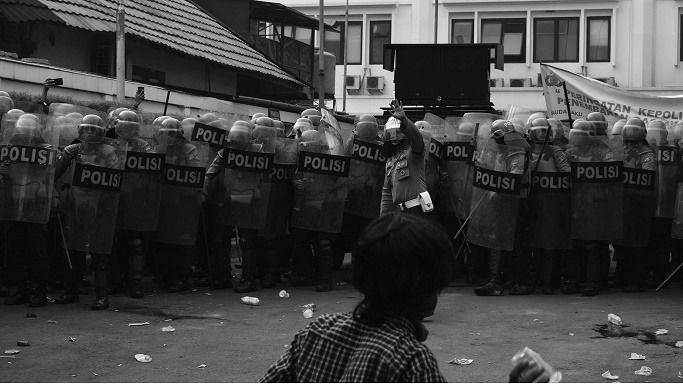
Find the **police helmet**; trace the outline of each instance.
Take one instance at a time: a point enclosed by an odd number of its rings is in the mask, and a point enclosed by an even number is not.
[[[371,138],[376,138],[379,134],[379,129],[378,124],[376,119],[373,115],[369,114],[365,114],[360,116],[355,124],[355,128],[357,133],[359,137],[370,139]]]
[[[135,112],[131,110],[124,110],[119,113],[114,124],[114,128],[117,135],[121,137],[130,139],[139,135],[140,125],[140,119],[139,115]]]
[[[530,127],[528,135],[530,141],[537,143],[543,143],[546,139],[546,135],[550,134],[547,138],[548,142],[552,142],[553,138],[553,133],[550,129],[550,125],[547,119],[543,117],[540,117],[535,119],[530,123],[529,127]]]
[[[100,116],[90,114],[83,117],[78,127],[78,136],[79,140],[85,143],[97,143],[101,142],[104,138],[105,133],[104,122]]]
[[[320,123],[322,117],[321,112],[314,108],[310,108],[305,110],[301,113],[301,117],[304,117],[309,118],[314,126],[318,126]]]
[[[624,125],[626,124],[626,119],[620,119],[612,126],[611,133],[612,137],[619,136],[621,136],[623,132]]]
[[[578,145],[582,144],[587,143],[586,137],[592,137],[596,136],[596,129],[593,123],[589,121],[582,119],[578,119],[573,122],[572,127],[569,132],[569,145]]]
[[[624,142],[639,142],[643,141],[646,137],[646,128],[644,123],[640,118],[635,117],[629,119],[624,125],[622,131],[622,137]]]
[[[596,132],[596,136],[607,136],[607,127],[608,123],[605,117],[602,113],[598,112],[592,112],[587,115],[586,120],[592,122],[595,127]]]
[[[649,143],[655,145],[663,145],[667,144],[667,131],[665,122],[661,120],[652,120],[648,122],[646,130],[646,138]]]

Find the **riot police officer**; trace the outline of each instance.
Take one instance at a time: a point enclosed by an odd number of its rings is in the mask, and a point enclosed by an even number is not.
[[[423,138],[415,124],[406,116],[401,101],[393,100],[390,105],[392,109],[392,116],[385,125],[383,153],[387,160],[380,215],[394,211],[401,211],[409,213],[422,214],[433,211],[433,204],[427,190],[425,171],[426,161],[426,153]]]
[[[524,295],[533,293],[534,289],[529,280],[529,249],[520,243],[520,230],[518,208],[518,197],[524,184],[524,175],[528,166],[527,160],[529,145],[510,121],[500,119],[493,122],[491,130],[492,143],[478,143],[479,155],[477,162],[480,167],[514,175],[523,175],[515,184],[519,186],[508,193],[502,191],[494,192],[488,201],[483,201],[490,191],[486,190],[482,196],[473,193],[473,201],[478,200],[472,207],[472,219],[468,234],[468,240],[490,249],[489,267],[490,271],[490,282],[475,289],[474,293],[479,296],[501,295],[504,291],[502,275],[502,263],[507,258],[511,263],[510,273],[514,284],[509,294]],[[496,212],[497,218],[496,223],[490,223],[490,212]],[[510,207],[507,213],[505,207]]]
[[[628,120],[623,127],[622,134],[624,145],[624,212],[630,213],[624,216],[623,232],[623,239],[613,241],[613,246],[618,257],[620,268],[624,275],[627,284],[622,290],[627,293],[645,292],[645,285],[643,271],[647,254],[646,247],[650,238],[650,222],[654,212],[654,191],[656,162],[654,153],[647,144],[645,126],[639,118],[635,117]]]
[[[105,133],[104,120],[96,115],[85,115],[79,125],[78,130],[79,143],[66,146],[58,157],[55,178],[57,179],[77,161],[81,163],[111,168],[121,161],[118,157],[114,147],[104,143]],[[88,248],[90,244],[81,244],[80,237],[89,237],[85,234],[73,233],[66,233],[66,245],[70,250],[72,268],[65,268],[65,276],[66,290],[64,294],[55,300],[55,304],[65,304],[79,302],[78,290],[85,267],[85,252],[82,248]],[[109,255],[101,252],[91,252],[95,271],[95,300],[91,306],[91,310],[102,310],[109,307],[108,292],[108,284]],[[71,205],[66,207],[67,228],[69,221],[81,221],[81,215],[87,216],[85,224],[91,223],[95,218],[90,216],[89,212],[94,211],[92,204],[96,207],[104,203],[98,194],[89,195],[87,191],[82,199],[69,200]],[[102,234],[111,240],[113,236],[114,227],[112,225],[110,234]],[[111,244],[95,244],[110,250]],[[118,205],[118,201],[110,203]],[[71,189],[75,189],[72,184]]]
[[[49,230],[46,224],[49,220],[50,204],[52,188],[52,174],[54,163],[35,164],[21,159],[4,161],[0,166],[0,189],[2,220],[8,220],[5,242],[9,253],[10,268],[9,275],[14,281],[18,290],[4,301],[5,306],[29,303],[30,307],[41,307],[47,304],[46,290],[49,278]],[[2,145],[29,147],[37,153],[54,148],[41,134],[41,120],[35,114],[14,113],[10,110],[2,119]],[[35,283],[35,293],[33,297],[29,297],[28,281]],[[14,120],[15,114],[20,116]]]

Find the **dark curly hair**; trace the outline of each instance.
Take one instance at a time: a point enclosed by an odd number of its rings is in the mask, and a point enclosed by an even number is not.
[[[434,305],[437,296],[450,281],[453,268],[453,250],[451,242],[444,229],[434,222],[420,216],[401,213],[390,213],[374,220],[362,232],[353,255],[352,278],[353,285],[363,294],[363,298],[354,310],[354,317],[370,320],[381,318],[383,313],[390,313],[416,320],[423,320],[425,306]]]

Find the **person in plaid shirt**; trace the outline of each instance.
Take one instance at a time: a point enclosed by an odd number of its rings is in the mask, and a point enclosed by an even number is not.
[[[421,321],[434,313],[440,291],[447,286],[451,279],[453,250],[447,234],[439,225],[420,216],[401,213],[389,213],[376,219],[367,226],[359,238],[353,261],[352,283],[364,296],[352,312],[321,315],[295,336],[290,349],[271,366],[259,382],[445,382],[433,353],[423,343],[429,334]],[[510,381],[548,381],[549,375],[537,365],[524,362],[517,365],[510,374]]]

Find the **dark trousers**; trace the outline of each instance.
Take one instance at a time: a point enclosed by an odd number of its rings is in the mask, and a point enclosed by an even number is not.
[[[9,276],[10,282],[17,286],[24,285],[30,280],[36,285],[36,289],[40,292],[44,292],[49,280],[50,257],[48,253],[49,241],[49,231],[47,225],[21,222],[8,222],[6,236],[9,264]]]

